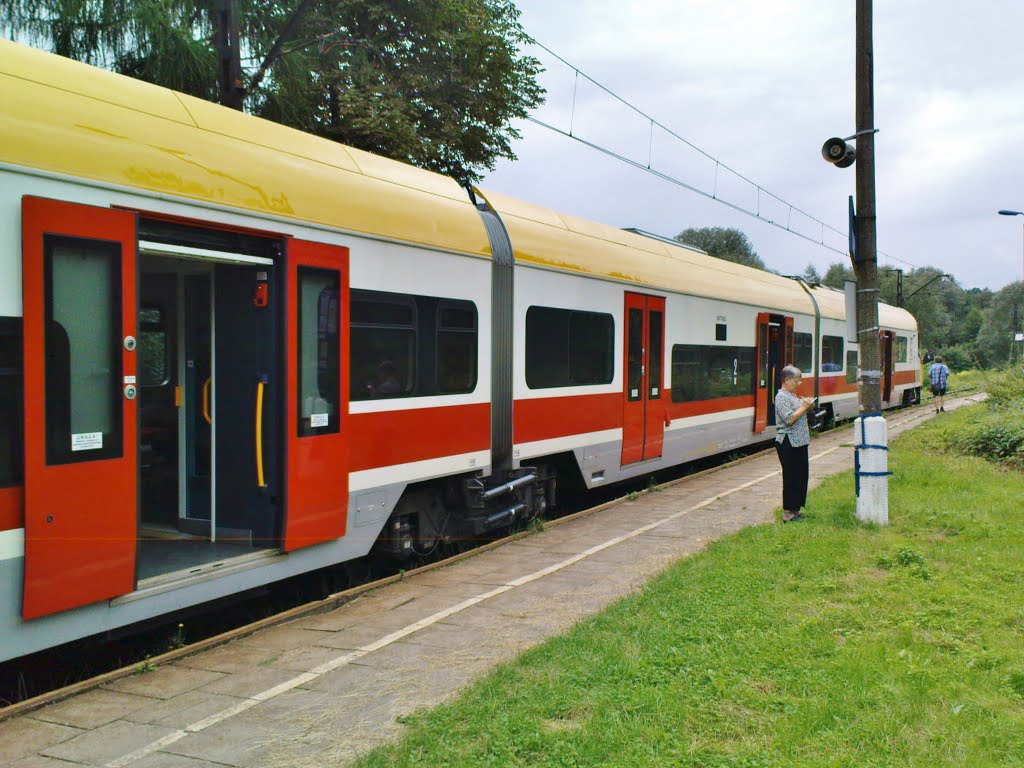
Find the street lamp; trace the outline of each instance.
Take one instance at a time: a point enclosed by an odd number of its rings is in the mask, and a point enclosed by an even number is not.
[[[1006,210],[999,210],[998,213],[1005,216],[1011,216],[1024,215],[1024,212],[1020,211]]]

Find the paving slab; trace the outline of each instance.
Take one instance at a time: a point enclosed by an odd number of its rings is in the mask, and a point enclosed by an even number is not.
[[[278,653],[272,650],[255,646],[246,646],[234,642],[229,643],[186,657],[175,662],[173,666],[192,669],[209,671],[226,674],[244,671],[267,664],[273,659],[277,657]]]
[[[93,765],[101,765],[134,751],[170,734],[174,729],[164,727],[121,721],[115,721],[81,734],[69,740],[39,751],[42,755],[78,763]]]
[[[132,722],[155,725],[178,729],[199,721],[236,704],[243,700],[242,698],[202,691],[189,691],[169,699],[154,701],[148,706],[126,715],[123,719]]]
[[[0,728],[0,765],[6,765],[14,761],[23,759],[54,745],[70,740],[86,732],[81,729],[53,723],[40,721],[30,717],[21,717],[2,724]]]
[[[96,689],[48,706],[32,713],[33,719],[85,729],[94,729],[154,704],[154,697],[123,693],[104,689]]]
[[[104,689],[154,698],[168,699],[187,691],[201,687],[223,677],[222,673],[176,665],[169,665],[152,671],[142,672],[114,681],[103,686]]]
[[[223,768],[223,764],[162,752],[158,752],[146,756],[136,762],[132,763],[132,768]],[[70,768],[67,763],[62,763],[63,768]]]

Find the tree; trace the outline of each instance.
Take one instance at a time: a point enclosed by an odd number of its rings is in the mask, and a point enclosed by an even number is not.
[[[977,349],[979,359],[982,364],[988,366],[998,366],[1007,363],[1010,359],[1015,334],[1021,332],[1024,321],[1024,283],[1017,282],[1009,285],[994,294],[990,303],[984,314],[984,321],[978,334]]]
[[[822,282],[822,278],[816,267],[813,264],[809,263],[802,274],[803,279],[810,285],[821,284]]]
[[[822,279],[822,284],[843,291],[846,281],[854,281],[854,274],[851,268],[842,262],[836,262],[831,264]]]
[[[767,271],[765,263],[755,252],[747,236],[737,228],[705,227],[703,228],[689,228],[676,235],[674,239],[686,245],[694,246],[714,257]]]
[[[501,157],[515,159],[510,143],[521,135],[510,123],[543,102],[544,91],[535,79],[542,69],[537,59],[519,53],[531,41],[519,23],[519,13],[511,0],[287,0],[272,3],[247,0],[0,0],[0,29],[5,35],[29,40],[61,54],[212,101],[237,99],[249,112],[321,136],[468,181],[475,181]],[[236,90],[222,88],[223,25],[218,26],[219,12],[236,6],[240,31],[241,80]]]

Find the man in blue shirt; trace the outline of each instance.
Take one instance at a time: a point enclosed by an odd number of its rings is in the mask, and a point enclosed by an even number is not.
[[[935,357],[935,361],[929,368],[929,375],[936,413],[941,411],[944,412],[944,397],[947,387],[947,381],[950,374],[949,368],[944,364],[942,355]]]

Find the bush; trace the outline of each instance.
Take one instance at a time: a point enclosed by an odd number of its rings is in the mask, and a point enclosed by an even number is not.
[[[943,349],[941,353],[947,366],[953,371],[965,371],[979,367],[979,361],[971,345],[962,344]]]
[[[1008,368],[992,372],[987,376],[983,386],[990,397],[989,402],[990,408],[995,409],[1020,407],[1024,406],[1024,374],[1018,368]]]
[[[1024,423],[1009,423],[1000,421],[983,425],[978,429],[965,435],[964,444],[967,453],[991,460],[1003,462],[1024,463]]]

